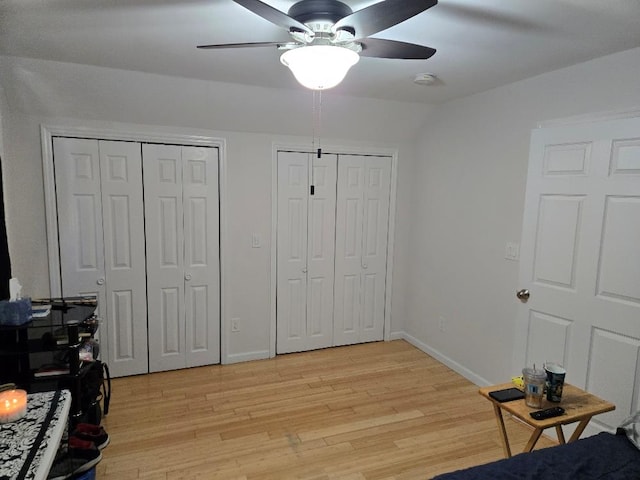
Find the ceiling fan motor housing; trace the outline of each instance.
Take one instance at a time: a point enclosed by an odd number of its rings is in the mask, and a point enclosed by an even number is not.
[[[354,12],[348,5],[336,0],[303,0],[292,5],[288,11],[288,15],[298,21],[304,24],[318,22],[324,23],[329,22],[332,24]]]
[[[261,0],[232,0],[236,3],[277,26],[286,30],[292,38],[292,42],[254,42],[201,45],[197,48],[211,49],[274,46],[281,50],[287,50],[285,54],[293,50],[301,50],[301,47],[331,47],[340,50],[350,50],[364,57],[427,60],[437,51],[433,48],[406,42],[376,38],[372,36],[419,14],[436,5],[439,0],[382,0],[353,12],[350,6],[338,0],[300,0],[293,4],[286,13],[273,7]]]

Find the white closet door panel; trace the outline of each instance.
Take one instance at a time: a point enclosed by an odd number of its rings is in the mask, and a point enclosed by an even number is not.
[[[94,140],[62,138],[54,138],[53,142],[60,253],[61,275],[64,296],[88,294],[98,294],[98,305],[105,305],[105,281],[100,172],[98,141]]]
[[[183,291],[178,287],[160,287],[157,292],[159,300],[157,321],[154,326],[157,330],[158,341],[150,342],[150,358],[154,359],[158,356],[161,360],[166,359],[166,364],[157,367],[152,365],[151,372],[155,369],[176,368],[184,366],[182,362],[178,361],[182,359],[182,336],[180,330],[180,322],[176,320],[182,317],[182,301]]]
[[[140,144],[126,142],[104,142],[99,142],[102,189],[102,206],[103,214],[107,309],[105,318],[108,334],[108,359],[112,375],[117,376],[144,373],[148,371],[146,317],[146,293],[144,235],[144,222],[142,200],[142,172]]]
[[[283,353],[316,349],[331,346],[333,341],[333,295],[336,175],[337,159],[336,155],[327,155],[317,159],[308,153],[278,152],[278,234],[277,261],[278,265],[277,296],[277,353]],[[314,194],[310,193],[310,185],[314,185]]]
[[[334,345],[343,345],[361,342],[362,320],[362,314],[361,310],[362,302],[361,282],[362,258],[362,235],[364,208],[364,183],[365,173],[363,157],[349,155],[341,156],[338,162],[338,176],[336,222],[335,283]]]
[[[111,373],[114,377],[148,372],[145,255],[144,242],[144,219],[142,189],[142,164],[140,144],[132,142],[117,142],[99,141],[104,241],[107,308],[105,320],[109,336],[108,360]]]
[[[307,294],[306,323],[307,349],[317,349],[333,345],[333,317],[335,241],[335,215],[336,195],[337,155],[324,155],[319,159],[310,154],[310,161],[313,166],[313,173],[311,179],[314,189],[314,194],[308,197],[307,271]]]
[[[218,150],[213,148],[199,147],[182,147],[184,220],[185,318],[186,363],[187,367],[220,363],[220,316],[219,233],[218,182]]]
[[[284,353],[307,350],[306,341],[307,263],[307,208],[309,193],[309,154],[289,152],[278,152],[278,215],[277,238],[277,341],[276,345],[277,353]]]
[[[110,363],[109,326],[104,320],[108,318],[106,278],[104,264],[104,251],[99,150],[97,140],[62,138],[54,138],[53,142],[59,241],[62,296],[95,295],[98,303],[97,313],[103,321],[95,337],[101,341],[101,359]]]
[[[183,176],[181,147],[175,146],[143,144],[143,159],[147,264],[149,368],[152,372],[185,367],[184,278],[183,194],[182,189]]]
[[[357,342],[356,336],[359,328],[360,308],[360,300],[359,296],[360,284],[360,276],[358,272],[357,274],[351,274],[341,275],[339,280],[336,279],[336,286],[339,290],[336,289],[335,300],[336,309],[335,316],[336,320],[335,327],[340,329],[340,332],[334,333],[336,345],[345,345],[344,338],[350,336]]]
[[[363,316],[361,342],[383,340],[385,309],[386,275],[390,194],[391,158],[387,157],[366,157],[364,161],[364,194],[362,266],[362,309]]]
[[[383,340],[386,273],[390,192],[391,158],[350,155],[340,155],[338,162],[338,177],[336,239],[334,339],[336,345]]]

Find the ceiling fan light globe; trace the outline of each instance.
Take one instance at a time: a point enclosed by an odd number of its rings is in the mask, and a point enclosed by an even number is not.
[[[311,45],[292,49],[285,52],[280,58],[282,63],[290,69],[298,82],[307,88],[314,90],[323,90],[332,88],[339,84],[345,77],[349,69],[359,61],[359,55],[354,51],[348,48],[329,45]]]

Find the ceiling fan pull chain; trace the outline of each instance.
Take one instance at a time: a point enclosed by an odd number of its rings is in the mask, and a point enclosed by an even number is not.
[[[316,92],[314,89],[312,92],[312,151],[315,151],[315,145],[316,125]]]
[[[318,93],[318,144],[317,157],[321,159],[322,153],[321,138],[322,116],[322,91],[321,89]]]
[[[316,91],[313,91],[312,100],[313,98],[312,111],[312,152],[315,151],[316,122]],[[312,195],[314,188],[314,160],[313,155],[311,155],[310,164],[311,162],[310,171],[311,185],[311,189]]]

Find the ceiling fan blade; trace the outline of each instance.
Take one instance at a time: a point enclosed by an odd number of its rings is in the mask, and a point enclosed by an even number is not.
[[[313,36],[314,32],[310,28],[281,11],[259,0],[232,0],[238,4],[276,25],[284,28],[290,31],[296,31],[305,32]]]
[[[396,59],[428,59],[436,53],[435,49],[428,47],[415,44],[391,40],[369,38],[357,41],[363,46],[359,56],[366,57],[370,57]]]
[[[201,45],[196,46],[199,49],[217,49],[240,48],[259,47],[276,46],[285,45],[289,42],[248,42],[244,43],[233,43],[223,44]]]
[[[361,39],[391,27],[408,19],[432,7],[438,3],[437,0],[385,0],[364,8],[353,13],[343,18],[336,22],[332,29],[335,32],[342,29],[354,31],[356,39]]]
[[[503,13],[483,7],[476,6],[476,7],[462,5],[447,2],[440,5],[437,11],[438,15],[442,15],[450,17],[459,22],[460,20],[472,22],[475,24],[489,28],[495,28],[510,29],[520,32],[539,32],[544,33],[547,29],[543,24],[534,22],[526,17]]]

